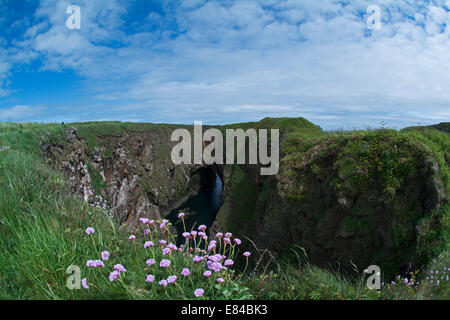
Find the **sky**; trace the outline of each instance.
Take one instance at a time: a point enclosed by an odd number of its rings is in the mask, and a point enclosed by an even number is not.
[[[0,121],[67,122],[117,120],[121,121],[192,124],[195,120],[208,124],[220,124],[259,120],[265,117],[303,117],[325,129],[363,129],[383,126],[398,129],[406,126],[432,124],[450,120],[450,0],[345,0],[189,0],[177,1],[140,0],[132,1],[108,0],[0,0]],[[71,5],[79,6],[81,15],[80,29],[69,29],[66,24],[71,15],[66,9]],[[380,10],[380,26],[376,29],[366,23],[374,14],[367,10],[369,6],[378,6]]]

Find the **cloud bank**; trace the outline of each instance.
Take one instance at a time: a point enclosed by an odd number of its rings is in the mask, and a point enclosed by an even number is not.
[[[106,0],[87,1],[41,1],[27,19],[16,17],[16,36],[4,36],[5,49],[0,49],[0,99],[7,100],[14,96],[14,83],[8,83],[8,77],[19,67],[34,66],[38,71],[63,72],[69,70],[78,76],[83,88],[83,101],[60,101],[50,104],[43,100],[26,106],[34,110],[18,120],[67,121],[108,120],[189,123],[196,120],[214,124],[255,120],[268,116],[302,116],[328,129],[379,126],[382,122],[394,128],[450,120],[450,27],[450,1],[409,1],[403,0],[363,1],[301,0],[209,1],[197,0],[175,1],[144,1],[134,2]],[[81,30],[66,29],[66,8],[71,4],[80,5],[82,14]],[[371,4],[381,7],[381,30],[370,30],[367,26],[367,9]],[[0,121],[24,108],[20,100],[0,111]]]

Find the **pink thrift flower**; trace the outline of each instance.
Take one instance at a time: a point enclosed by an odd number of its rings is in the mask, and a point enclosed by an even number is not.
[[[189,232],[185,232],[181,235],[185,238],[188,239],[190,237],[190,233]]]
[[[224,279],[222,278],[218,278],[217,277],[216,282],[221,283],[225,282],[224,281]]]
[[[126,272],[126,270],[123,265],[119,264],[115,264],[117,265],[114,265],[114,270],[120,272],[118,273]]]
[[[228,260],[225,260],[224,265],[227,267],[232,266],[234,263],[234,261],[230,259],[226,259]]]
[[[177,248],[173,243],[169,243],[168,248],[171,250],[176,251],[177,249]]]
[[[218,238],[220,238],[224,235],[221,233],[217,233],[215,237]]]
[[[208,270],[209,271],[205,271],[203,274],[204,276],[209,278],[210,276],[211,278],[212,272]]]
[[[178,214],[178,218],[180,219],[184,217],[185,215],[186,214],[182,212]]]
[[[155,221],[154,220],[150,220],[149,224],[152,225],[156,224],[155,223]]]
[[[232,233],[228,232],[226,234],[225,232],[225,237],[230,238],[232,237]]]
[[[168,283],[168,281],[166,280],[162,280],[158,282],[160,283],[159,284],[163,286],[163,287],[167,287]]]
[[[143,225],[144,223],[144,225],[149,223],[151,221],[149,219],[145,218],[139,218],[139,220]]]
[[[165,219],[164,219],[160,225],[160,229],[164,229],[167,225],[169,221]]]
[[[160,266],[161,267],[162,267],[166,268],[170,266],[171,262],[171,261],[167,259],[163,259],[162,261],[161,259]]]
[[[247,251],[243,253],[243,256],[248,257],[252,254],[251,253]]]
[[[149,283],[153,283],[155,278],[154,277],[153,275],[148,275],[147,274],[146,279],[145,281]]]
[[[95,260],[94,263],[94,267],[99,267],[97,268],[101,267],[105,267],[104,263],[100,260]]]
[[[224,256],[223,256],[219,254],[216,254],[212,256],[209,256],[209,260],[211,260],[213,262],[220,262],[223,258],[224,260]]]
[[[205,234],[204,232],[198,232],[198,236],[202,238],[206,235]]]
[[[181,275],[185,276],[186,277],[190,275],[191,273],[189,269],[187,268],[183,268],[182,272],[181,270]]]
[[[109,280],[112,282],[117,279],[120,275],[120,272],[116,271],[114,271],[110,273]]]
[[[216,243],[214,240],[210,242],[208,246],[208,250],[211,251],[215,249],[216,249]]]
[[[154,259],[148,259],[146,262],[147,265],[150,266],[154,265],[156,263]]]
[[[236,245],[240,245],[242,242],[240,239],[236,238],[235,237],[234,242]]]
[[[194,256],[193,261],[194,263],[198,263],[202,261],[204,259],[202,257],[198,256]]]
[[[86,264],[87,267],[95,267],[95,262],[92,260],[88,260]]]
[[[101,258],[105,261],[109,259],[109,255],[111,254],[107,251],[103,251],[101,254]]]
[[[163,246],[165,246],[167,243],[168,242],[164,240],[160,240],[159,243]]]
[[[191,235],[195,238],[197,235],[197,231],[191,231]]]
[[[229,244],[231,243],[230,238],[226,237],[223,239],[223,241],[224,243]]]
[[[150,248],[154,246],[154,243],[152,241],[148,241],[144,243],[144,248]]]
[[[150,234],[150,230],[148,229],[144,229],[144,235],[146,235]]]
[[[177,280],[177,276],[175,275],[171,275],[173,276],[169,276],[167,280],[169,284],[175,283]]]
[[[130,235],[129,238],[129,240],[134,241],[136,238],[136,236],[134,235]]]
[[[81,282],[84,289],[89,289],[89,284],[88,286],[87,280],[85,277]]]
[[[89,235],[94,233],[95,232],[94,228],[90,227],[88,227],[85,232]]]
[[[165,255],[169,254],[171,252],[170,248],[167,247],[162,250],[162,254]]]
[[[207,227],[204,225],[200,225],[198,228],[198,230],[203,231],[205,231]]]
[[[204,292],[205,291],[201,288],[199,288],[195,290],[194,293],[195,297],[198,297],[196,298],[203,296]]]
[[[219,262],[212,262],[209,266],[209,268],[215,272],[219,272],[221,271],[223,267],[221,263]]]

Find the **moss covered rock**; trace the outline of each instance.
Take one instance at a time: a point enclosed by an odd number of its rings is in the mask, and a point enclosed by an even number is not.
[[[311,133],[301,127],[298,132],[292,130],[284,136],[280,171],[276,176],[261,178],[258,174],[257,166],[234,166],[227,169],[223,207],[218,214],[216,228],[250,237],[259,249],[268,249],[277,257],[287,256],[292,245],[303,247],[310,262],[327,267],[338,264],[344,269],[351,270],[355,265],[361,270],[373,264],[380,265],[385,275],[392,275],[410,262],[424,263],[445,246],[443,238],[442,217],[448,215],[447,196],[441,172],[445,163],[437,161],[437,155],[414,135],[390,130],[363,131],[340,133]]]

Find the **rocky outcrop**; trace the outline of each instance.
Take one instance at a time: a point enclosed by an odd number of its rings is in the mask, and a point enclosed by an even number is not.
[[[303,247],[310,262],[327,267],[340,265],[341,270],[352,270],[355,264],[361,270],[373,264],[379,265],[387,275],[391,275],[410,262],[423,263],[439,250],[441,232],[440,217],[448,211],[446,194],[440,175],[440,167],[433,155],[423,146],[404,135],[388,130],[346,135],[333,135],[317,139],[311,145],[311,140],[298,138],[292,140],[293,145],[284,145],[285,152],[278,175],[261,179],[257,166],[228,166],[224,172],[224,202],[219,212],[213,229],[230,231],[238,236],[249,237],[259,249],[269,249],[275,257],[288,257],[296,248]],[[303,255],[303,250],[296,250],[299,255]]]
[[[95,131],[97,126],[78,125],[67,129],[64,138],[59,140],[51,137],[43,137],[41,144],[45,157],[57,168],[66,174],[68,178],[68,187],[71,192],[78,193],[93,206],[104,208],[121,224],[134,224],[139,217],[159,219],[188,196],[196,193],[201,185],[199,170],[201,166],[187,165],[174,166],[170,157],[171,144],[170,139],[171,130],[162,126],[146,130],[123,130],[118,134],[114,131],[107,134]]]
[[[338,265],[350,271],[355,264],[361,269],[373,264],[381,265],[386,274],[395,272],[410,262],[422,263],[435,254],[441,245],[442,229],[441,216],[448,214],[447,193],[441,174],[445,160],[438,162],[435,155],[423,143],[404,132],[386,130],[333,134],[326,134],[318,127],[302,119],[265,119],[260,122],[224,127],[255,128],[281,128],[281,167],[276,176],[261,176],[258,165],[218,165],[211,167],[223,180],[223,203],[210,233],[229,231],[242,239],[249,238],[260,249],[268,249],[276,257],[288,259],[292,249],[302,247],[310,262],[323,266]],[[55,166],[67,174],[70,191],[79,193],[94,206],[105,206],[120,224],[133,224],[140,217],[161,218],[180,205],[190,196],[198,192],[202,184],[213,179],[206,179],[205,166],[183,165],[175,166],[170,159],[171,148],[170,136],[174,127],[167,125],[81,124],[67,129],[63,138],[43,137],[41,145],[47,159]]]

